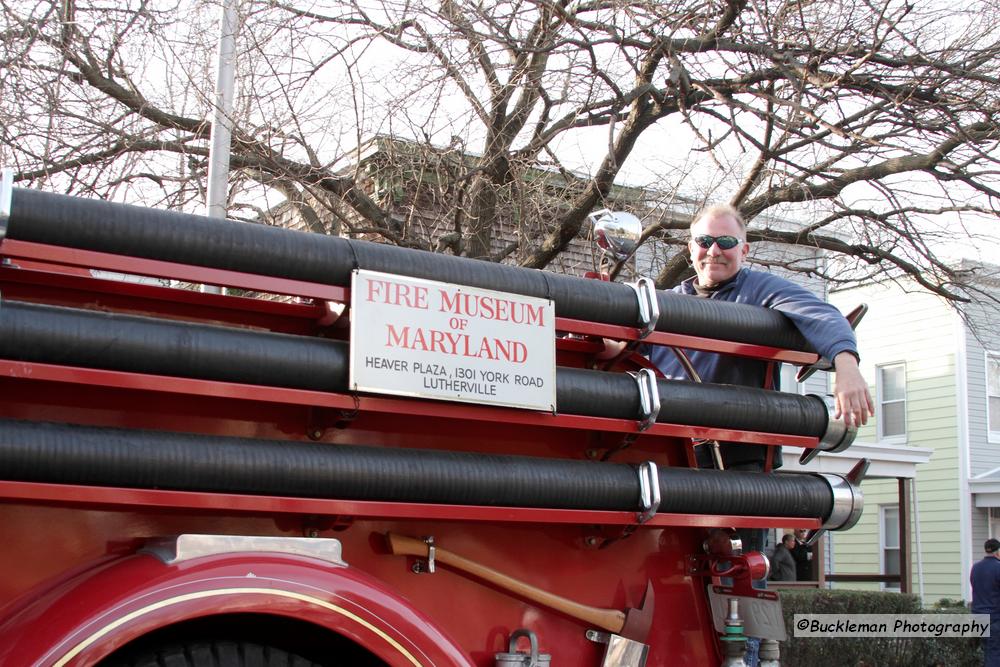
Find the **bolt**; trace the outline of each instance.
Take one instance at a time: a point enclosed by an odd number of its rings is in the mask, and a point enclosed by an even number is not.
[[[322,430],[317,428],[309,432],[308,435],[312,440],[320,440],[323,434]]]
[[[587,536],[584,541],[586,545],[592,547],[597,546],[598,542],[598,538],[595,536]]]

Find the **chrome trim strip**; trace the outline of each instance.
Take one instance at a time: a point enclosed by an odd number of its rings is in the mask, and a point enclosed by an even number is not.
[[[649,646],[640,642],[622,637],[614,634],[609,634],[608,644],[600,667],[645,667],[648,658]]]
[[[208,556],[242,553],[278,553],[309,557],[325,561],[339,567],[347,567],[347,563],[342,560],[342,546],[339,540],[330,538],[306,538],[230,535],[181,534],[176,536],[150,539],[138,552],[152,555],[168,565]]]

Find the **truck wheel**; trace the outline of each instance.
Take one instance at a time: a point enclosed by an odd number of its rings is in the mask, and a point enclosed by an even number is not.
[[[171,643],[158,646],[148,646],[135,653],[102,664],[102,667],[323,667],[320,664],[278,648],[247,642],[225,641],[200,641],[188,643]]]

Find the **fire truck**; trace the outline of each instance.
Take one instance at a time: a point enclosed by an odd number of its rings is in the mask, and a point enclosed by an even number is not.
[[[719,665],[742,634],[782,638],[778,594],[751,585],[767,573],[763,554],[741,551],[735,528],[809,528],[814,534],[851,527],[861,513],[860,475],[754,473],[696,468],[695,451],[719,441],[801,447],[807,456],[847,448],[854,433],[831,418],[822,397],[664,379],[645,363],[638,344],[702,350],[806,367],[822,362],[785,318],[775,311],[657,292],[647,280],[625,285],[385,245],[15,187],[8,171],[0,188],[0,572],[0,666],[141,666],[614,666]],[[601,359],[607,338],[627,343],[618,359]],[[190,285],[225,286],[221,294],[191,289]]]

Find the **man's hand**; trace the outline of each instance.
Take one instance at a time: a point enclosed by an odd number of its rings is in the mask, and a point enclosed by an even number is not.
[[[603,339],[604,347],[601,351],[597,353],[596,358],[600,360],[608,360],[616,357],[626,348],[626,343],[622,341],[605,338]]]
[[[857,359],[851,352],[841,352],[834,358],[834,366],[836,374],[833,392],[835,399],[835,411],[834,418],[839,419],[842,415],[846,425],[855,427],[867,424],[868,418],[874,414],[874,407],[867,383],[859,371]]]

